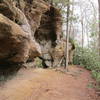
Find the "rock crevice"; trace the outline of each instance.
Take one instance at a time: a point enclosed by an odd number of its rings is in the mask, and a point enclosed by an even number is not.
[[[61,41],[62,31],[62,17],[60,12],[59,9],[55,8],[55,7],[44,0],[0,0],[0,63],[6,62],[10,64],[15,63],[26,63],[29,61],[34,61],[35,56],[36,57],[39,57],[43,59],[49,59],[48,61],[44,60],[45,64],[48,66],[56,66],[59,61],[59,60],[63,55],[64,57],[64,47],[62,44],[57,44],[57,41]],[[61,53],[57,52],[57,50],[59,46],[57,45],[61,45],[58,51],[59,51],[62,46],[63,46],[63,49],[61,50],[62,54],[57,57],[54,57],[54,55],[57,55]],[[56,64],[52,64],[56,62],[58,62]]]

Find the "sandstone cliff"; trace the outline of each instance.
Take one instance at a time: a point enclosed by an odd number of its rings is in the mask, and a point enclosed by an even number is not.
[[[17,64],[21,64],[26,63],[30,61],[34,61],[35,56],[36,57],[40,57],[44,62],[46,66],[56,66],[60,63],[59,62],[64,55],[65,49],[64,51],[65,45],[62,44],[62,43],[66,44],[61,40],[62,32],[62,17],[60,12],[59,9],[55,8],[55,7],[44,0],[0,0],[0,64],[6,63],[10,65]],[[61,41],[61,43],[57,43],[57,41]],[[69,49],[72,50],[72,48]]]

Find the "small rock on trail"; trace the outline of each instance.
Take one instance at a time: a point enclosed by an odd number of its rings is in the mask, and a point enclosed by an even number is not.
[[[90,73],[86,70],[85,69],[74,66],[70,66],[69,69],[70,73],[67,73],[65,74],[59,71],[57,71],[50,69],[24,69],[20,70],[18,74],[12,79],[6,82],[3,86],[4,87],[0,87],[0,100],[97,100],[97,96],[94,89],[89,87],[90,84],[94,82],[92,78],[91,77]]]

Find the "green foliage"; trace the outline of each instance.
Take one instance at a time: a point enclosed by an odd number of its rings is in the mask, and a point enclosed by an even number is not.
[[[79,65],[83,66],[87,69],[92,71],[92,73],[93,77],[99,81],[100,81],[100,60],[99,62],[100,59],[98,55],[99,54],[97,54],[93,51],[90,49],[84,48],[83,50],[81,47],[77,47],[75,52],[74,59],[73,63],[77,65]]]
[[[34,62],[36,67],[43,68],[42,61],[41,59],[37,58],[36,58]]]
[[[72,45],[72,48],[74,51],[75,47],[75,41],[70,37],[69,36],[69,41]]]

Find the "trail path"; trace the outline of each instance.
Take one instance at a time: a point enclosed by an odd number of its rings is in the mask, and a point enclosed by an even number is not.
[[[69,71],[71,72],[66,74],[65,74],[59,71],[57,71],[50,69],[23,69],[12,79],[6,82],[4,85],[0,86],[0,100],[97,100],[95,91],[91,86],[91,85],[93,82],[92,78],[91,77],[90,72],[89,72],[86,70],[85,69],[74,66],[70,66]]]

